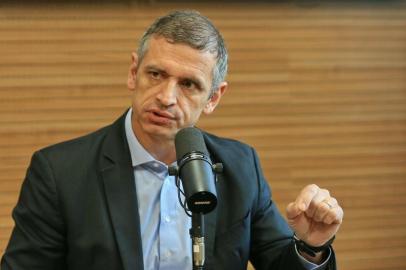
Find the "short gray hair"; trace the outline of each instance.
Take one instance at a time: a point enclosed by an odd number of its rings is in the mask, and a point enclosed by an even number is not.
[[[227,73],[228,61],[228,55],[225,43],[220,33],[207,17],[203,16],[199,12],[190,10],[185,10],[183,11],[174,11],[162,17],[159,17],[146,31],[140,40],[137,52],[140,64],[148,49],[148,42],[152,35],[162,36],[168,40],[175,43],[182,43],[201,51],[208,51],[216,56],[216,64],[213,70],[213,76],[211,90],[214,91],[225,78]]]

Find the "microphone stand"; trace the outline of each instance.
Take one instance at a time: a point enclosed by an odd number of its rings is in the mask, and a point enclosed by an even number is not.
[[[204,215],[201,213],[192,213],[192,228],[189,230],[192,241],[193,267],[193,270],[202,270],[204,269],[205,257],[205,253],[204,230]]]
[[[179,182],[179,169],[177,165],[173,165],[168,167],[168,172],[170,176],[175,176],[175,182],[178,189],[178,198],[180,203],[184,209],[186,214],[192,218],[192,226],[189,231],[192,242],[193,270],[204,270],[205,256],[205,249],[204,232],[205,234],[204,225],[204,214],[200,212],[193,212],[187,209],[186,202],[182,202],[180,195],[181,192],[185,197],[185,194],[181,190]],[[217,163],[212,165],[212,168],[215,175],[222,173],[223,169],[222,163]],[[192,214],[187,213],[191,212]]]

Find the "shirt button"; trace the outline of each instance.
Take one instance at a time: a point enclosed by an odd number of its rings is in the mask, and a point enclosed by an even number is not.
[[[169,216],[166,216],[165,219],[165,221],[169,223],[171,220]]]
[[[154,168],[158,168],[159,166],[159,164],[155,162],[154,161],[153,166]]]

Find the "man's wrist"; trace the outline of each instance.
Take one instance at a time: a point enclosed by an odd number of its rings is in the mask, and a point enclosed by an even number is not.
[[[298,250],[298,253],[306,260],[312,263],[319,265],[323,263],[326,257],[327,252],[325,251],[317,252],[314,257],[302,251]]]
[[[295,233],[293,237],[295,243],[298,250],[302,255],[302,253],[306,254],[311,257],[316,257],[317,255],[321,255],[323,252],[328,250],[333,242],[335,238],[335,236],[334,236],[324,244],[321,246],[313,246],[308,244],[302,240],[297,237]]]
[[[304,269],[309,270],[324,270],[329,268],[326,268],[332,256],[334,256],[334,253],[331,247],[328,250],[321,252],[321,257],[319,257],[317,252],[317,256],[313,257],[309,255],[304,253],[300,253],[297,248],[294,244],[294,248],[299,259],[301,263],[304,267]]]

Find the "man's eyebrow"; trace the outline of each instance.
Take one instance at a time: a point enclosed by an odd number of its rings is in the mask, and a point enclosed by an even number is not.
[[[146,68],[148,70],[152,70],[165,74],[167,74],[166,71],[154,65],[146,65],[145,69]]]
[[[197,85],[198,88],[202,89],[205,84],[204,85],[204,80],[201,79],[197,76],[184,76],[179,78],[182,81],[188,80],[192,82]],[[168,73],[163,69],[153,64],[150,64],[145,66],[146,70],[153,70],[165,75],[168,75]]]

